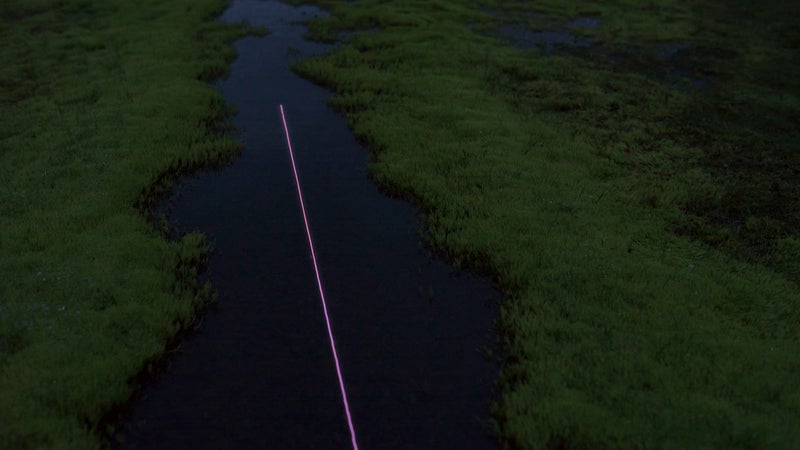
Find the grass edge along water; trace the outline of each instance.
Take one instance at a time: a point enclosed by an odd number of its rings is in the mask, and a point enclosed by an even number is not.
[[[428,218],[427,242],[453,262],[474,267],[492,276],[507,295],[499,325],[506,353],[503,396],[495,411],[500,442],[508,448],[791,448],[798,439],[798,387],[790,383],[800,370],[797,352],[798,297],[796,280],[712,243],[736,241],[737,231],[779,235],[784,229],[762,219],[747,227],[713,228],[726,214],[686,224],[687,213],[732,197],[710,175],[725,177],[724,167],[708,166],[707,148],[727,158],[745,132],[779,145],[752,117],[737,115],[744,105],[766,117],[792,115],[797,108],[791,82],[766,63],[780,59],[789,69],[796,63],[761,34],[737,42],[742,77],[776,77],[763,89],[721,72],[731,86],[715,104],[669,89],[636,71],[604,70],[604,63],[567,54],[545,55],[505,48],[467,26],[494,20],[465,1],[327,3],[335,18],[312,22],[312,33],[331,35],[334,28],[381,29],[378,34],[358,36],[328,58],[303,62],[297,68],[304,75],[338,91],[330,103],[347,114],[352,128],[373,152],[372,175],[385,190],[415,201]],[[212,23],[223,2],[85,2],[80,5],[45,1],[3,3],[3,32],[2,61],[15,61],[0,69],[0,180],[1,317],[0,446],[11,448],[86,448],[98,445],[105,413],[131,394],[128,378],[163,355],[165,338],[185,327],[206,294],[190,284],[204,258],[203,239],[194,233],[174,244],[149,227],[133,204],[148,205],[159,189],[143,189],[170,179],[168,167],[184,168],[236,152],[236,143],[215,137],[227,110],[205,82],[223,73],[235,32]],[[723,11],[710,2],[662,1],[633,8],[551,0],[536,3],[537,12],[565,16],[594,15],[606,24],[591,32],[606,40],[695,39],[708,47],[726,34],[737,38],[776,6],[700,26],[692,21],[740,11],[743,1]],[[790,42],[793,31],[777,18],[765,31]],[[677,122],[698,125],[677,129],[696,140],[693,147],[669,134]],[[776,138],[792,135],[776,120]],[[797,240],[793,234],[781,240],[781,251]]]
[[[642,47],[621,62],[589,54],[512,49],[476,31],[497,22],[485,9],[503,10],[503,2],[482,2],[483,11],[464,1],[383,3],[320,1],[332,10],[332,17],[310,22],[310,35],[328,41],[343,31],[367,30],[330,55],[301,62],[294,67],[299,73],[338,92],[329,103],[347,115],[354,133],[371,149],[371,175],[386,192],[414,201],[426,216],[428,245],[451,262],[480,270],[492,277],[507,296],[498,325],[504,345],[503,397],[495,406],[498,436],[505,448],[791,448],[798,441],[800,393],[791,380],[799,373],[800,297],[794,271],[743,251],[744,231],[689,206],[704,196],[706,204],[728,200],[720,192],[736,184],[715,169],[709,155],[727,151],[713,144],[719,138],[741,152],[758,153],[739,135],[720,134],[734,120],[726,109],[697,108],[724,93],[745,104],[755,98],[741,93],[771,91],[798,112],[787,71],[779,84],[751,85],[751,80],[762,68],[752,62],[774,57],[757,30],[761,12],[731,35],[725,10],[705,17],[687,3],[672,0],[634,9],[555,0],[517,5],[515,14],[523,19],[550,14],[554,23],[587,14],[610,26],[587,31],[624,50],[634,42],[688,41],[722,55],[718,61],[692,55],[692,64],[718,77],[712,91],[696,92],[666,82],[646,69],[654,64]],[[749,133],[770,130],[751,116],[737,118]],[[796,255],[790,240],[776,241],[775,254]],[[748,33],[754,38],[736,53],[724,49]],[[772,140],[782,150],[791,148],[792,133]],[[763,194],[753,182],[746,187],[754,198]],[[683,223],[704,223],[688,234]],[[791,152],[774,156],[788,164]],[[739,73],[728,68],[737,57]],[[779,112],[768,120],[786,122]],[[712,240],[714,233],[731,238]]]
[[[212,290],[197,281],[210,249],[200,233],[188,233],[176,242],[148,222],[149,210],[179,175],[228,160],[240,150],[241,144],[229,137],[226,119],[232,111],[207,83],[223,75],[235,54],[231,44],[245,29],[215,22],[227,2],[215,0],[131,3],[122,1],[44,2],[7,1],[0,5],[0,58],[5,62],[0,70],[0,289],[0,448],[82,449],[96,447],[113,431],[116,414],[172,347],[177,333],[193,328],[197,310],[215,299]]]

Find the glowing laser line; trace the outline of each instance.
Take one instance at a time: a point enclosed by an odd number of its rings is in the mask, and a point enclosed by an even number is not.
[[[312,258],[324,314],[330,343],[337,373],[348,424],[350,430],[352,446],[354,450],[358,450],[355,431],[351,415],[344,382],[339,362],[326,303],[312,239],[308,220],[294,157],[283,106],[281,103],[280,110],[284,128],[299,199]]]

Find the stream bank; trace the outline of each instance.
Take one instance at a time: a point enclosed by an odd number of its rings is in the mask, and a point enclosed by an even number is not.
[[[345,448],[350,442],[325,328],[277,106],[285,105],[336,340],[359,442],[362,448],[496,448],[487,424],[497,366],[484,352],[492,343],[492,327],[499,295],[488,282],[466,272],[456,273],[444,263],[432,260],[418,238],[419,218],[409,204],[382,195],[367,176],[368,151],[357,143],[343,118],[325,105],[329,92],[295,75],[288,66],[299,58],[327,51],[331,47],[302,40],[306,28],[297,22],[325,13],[311,6],[291,7],[279,2],[234,1],[220,20],[268,27],[267,37],[247,37],[235,43],[239,56],[226,79],[216,85],[227,101],[239,110],[234,120],[244,143],[244,153],[231,165],[181,181],[170,201],[170,218],[182,231],[201,230],[214,245],[207,276],[219,293],[219,304],[207,313],[200,331],[182,344],[180,354],[151,386],[147,387],[117,436],[116,448]]]

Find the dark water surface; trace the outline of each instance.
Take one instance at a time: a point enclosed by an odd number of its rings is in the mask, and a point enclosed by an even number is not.
[[[170,218],[184,230],[200,229],[217,247],[210,261],[209,278],[220,294],[219,305],[208,312],[200,331],[182,344],[181,352],[152,386],[146,388],[118,434],[115,448],[224,449],[266,448],[285,449],[346,449],[351,445],[279,114],[278,104],[285,104],[334,332],[361,449],[480,449],[497,447],[486,428],[497,365],[485,357],[480,349],[490,345],[497,293],[489,283],[467,273],[456,274],[445,265],[427,257],[417,234],[419,222],[410,205],[381,195],[367,176],[367,151],[356,143],[343,118],[324,105],[328,92],[292,74],[288,65],[300,55],[319,54],[329,47],[302,41],[304,27],[291,23],[324,13],[315,7],[290,7],[279,3],[239,0],[222,16],[225,21],[243,20],[270,28],[269,37],[248,37],[235,43],[239,54],[228,78],[217,85],[226,99],[240,110],[234,121],[242,130],[245,152],[230,166],[182,181]]]

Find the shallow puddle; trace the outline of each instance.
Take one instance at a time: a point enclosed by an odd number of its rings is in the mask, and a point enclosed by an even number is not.
[[[581,35],[581,30],[597,29],[600,25],[600,20],[592,17],[578,16],[566,22],[558,20],[554,17],[540,13],[521,11],[481,10],[501,23],[490,30],[487,35],[501,40],[513,47],[524,50],[537,48],[548,54],[560,51],[566,51],[590,47],[596,42],[592,37]]]
[[[538,48],[548,54],[560,49],[569,48],[586,48],[591,46],[595,41],[591,38],[575,34],[571,31],[565,30],[555,30],[533,31],[524,25],[516,24],[504,24],[497,27],[495,35],[507,42],[514,47],[520,49],[525,49]]]
[[[565,24],[566,27],[572,29],[595,29],[599,27],[601,23],[599,19],[591,17],[580,16],[571,20]]]
[[[234,122],[241,128],[245,151],[232,165],[182,181],[172,202],[170,220],[186,231],[201,229],[216,246],[209,263],[209,279],[220,294],[218,305],[207,312],[200,331],[182,343],[181,351],[153,384],[144,390],[116,437],[113,448],[208,448],[345,449],[351,444],[281,123],[278,104],[285,106],[330,314],[359,444],[364,449],[485,449],[497,447],[486,428],[497,366],[481,351],[492,343],[492,327],[499,295],[487,281],[467,273],[455,274],[446,264],[430,259],[420,243],[418,216],[409,204],[383,196],[366,176],[368,151],[358,145],[342,117],[324,105],[329,93],[292,73],[288,65],[300,57],[325,52],[329,47],[301,40],[306,28],[295,22],[325,13],[311,6],[293,7],[270,1],[236,0],[221,18],[229,22],[244,20],[270,29],[267,37],[247,37],[235,43],[239,58],[232,64],[230,76],[216,85],[228,102],[239,109]]]
[[[493,10],[481,10],[500,23],[494,26],[483,25],[480,27],[472,26],[478,33],[497,39],[512,47],[522,50],[539,49],[544,55],[568,54],[599,59],[606,59],[622,68],[644,72],[676,88],[687,90],[700,90],[710,87],[713,82],[711,77],[700,74],[697,69],[679,61],[684,56],[696,49],[692,44],[684,41],[672,41],[640,46],[613,47],[596,41],[593,37],[582,34],[583,30],[596,30],[603,24],[599,18],[583,16],[578,16],[565,21],[541,13]]]

